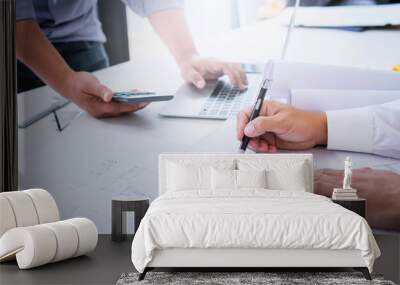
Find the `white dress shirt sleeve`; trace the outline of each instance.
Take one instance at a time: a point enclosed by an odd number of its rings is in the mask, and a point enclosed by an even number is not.
[[[379,105],[374,105],[366,107],[350,109],[330,111],[326,112],[327,116],[328,134],[328,149],[361,152],[374,154],[396,158],[400,158],[400,99]]]
[[[184,0],[121,0],[126,4],[138,15],[146,17],[156,12],[162,11],[166,10],[179,9],[184,7]]]

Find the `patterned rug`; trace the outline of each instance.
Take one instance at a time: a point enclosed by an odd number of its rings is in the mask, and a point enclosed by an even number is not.
[[[313,284],[336,285],[356,285],[360,284],[377,285],[396,285],[393,282],[385,280],[380,276],[372,275],[373,281],[366,280],[361,273],[357,272],[276,272],[148,272],[144,280],[138,282],[138,273],[132,273],[122,274],[116,284],[119,285],[139,285],[153,284],[162,285],[166,284],[173,285],[200,284],[227,285],[245,285],[249,284],[284,285]]]

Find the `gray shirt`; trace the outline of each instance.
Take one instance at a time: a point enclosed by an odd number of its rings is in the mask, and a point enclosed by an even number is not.
[[[105,42],[106,38],[101,28],[101,24],[98,18],[97,11],[97,0],[16,0],[16,14],[17,20],[30,19],[36,20],[43,31],[51,42],[95,41],[100,42]],[[171,9],[182,8],[184,0],[120,0],[126,3],[137,15],[146,16],[159,11]]]

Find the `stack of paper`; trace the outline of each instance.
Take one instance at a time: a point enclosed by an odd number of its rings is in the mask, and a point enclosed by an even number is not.
[[[332,194],[332,199],[335,200],[357,200],[358,198],[356,189],[347,189],[335,188]]]
[[[270,94],[273,99],[280,98],[285,98],[289,104],[298,108],[311,111],[324,111],[342,109],[355,108],[384,103],[400,99],[400,73],[387,70],[377,70],[355,67],[338,66],[330,65],[284,61],[274,60],[273,81]]]
[[[313,111],[325,111],[345,109],[355,108],[387,103],[391,101],[400,100],[400,87],[399,90],[362,90],[358,89],[350,90],[326,89],[291,89],[291,105],[304,110]]]
[[[297,26],[312,27],[334,28],[353,27],[379,27],[391,25],[400,25],[400,4],[388,4],[386,5],[366,5],[319,7],[301,7],[298,12],[295,25]],[[287,8],[283,14],[282,19],[285,24],[289,24],[290,20],[290,16],[293,8]]]

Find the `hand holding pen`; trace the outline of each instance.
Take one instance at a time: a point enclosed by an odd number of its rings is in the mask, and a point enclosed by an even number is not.
[[[259,94],[256,101],[254,105],[250,116],[249,121],[251,121],[258,117],[260,113],[260,111],[264,102],[265,96],[269,88],[270,79],[264,79],[262,83],[262,85],[260,89]],[[250,138],[245,135],[244,134],[240,148],[240,152],[244,153],[246,150],[250,140]]]
[[[251,108],[247,108],[243,110],[238,114],[237,123],[237,138],[241,142],[245,133],[250,139],[249,146],[253,151],[264,153],[275,153],[278,149],[293,150],[304,150],[312,148],[317,145],[327,145],[327,117],[325,112],[320,112],[306,111],[272,100],[266,100],[263,105],[260,112],[259,117],[250,122]]]
[[[264,102],[265,97],[268,91],[271,87],[272,79],[273,78],[274,62],[270,61],[266,66],[258,96],[253,107],[249,120],[250,121],[254,120],[256,118],[260,115],[260,112]],[[242,139],[242,142],[239,149],[239,152],[244,153],[246,150],[250,140],[250,138],[245,135],[244,135]]]

